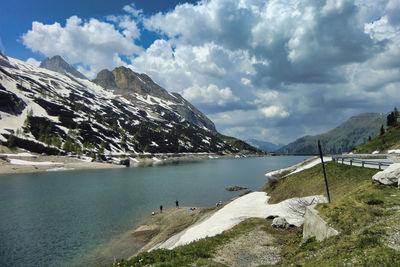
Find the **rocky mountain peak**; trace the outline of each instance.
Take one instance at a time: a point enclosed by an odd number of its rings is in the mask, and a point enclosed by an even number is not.
[[[146,74],[140,74],[135,72],[129,68],[123,66],[115,68],[113,71],[105,70],[101,70],[93,82],[108,90],[112,90],[117,94],[123,96],[131,101],[135,101],[135,94],[141,95],[147,98],[146,96],[155,97],[174,104],[169,105],[173,110],[186,120],[202,128],[204,127],[213,132],[216,131],[214,123],[210,120],[201,112],[192,105],[180,95],[176,93],[170,93],[165,89],[157,84]]]
[[[50,58],[46,58],[45,60],[41,62],[40,67],[43,68],[64,74],[69,74],[82,79],[87,79],[83,74],[78,71],[72,66],[65,61],[61,56],[57,55]]]

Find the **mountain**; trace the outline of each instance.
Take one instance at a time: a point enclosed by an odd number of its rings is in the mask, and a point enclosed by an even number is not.
[[[101,70],[93,82],[108,90],[112,91],[116,94],[120,95],[137,105],[141,105],[143,97],[144,98],[150,97],[146,103],[150,105],[157,103],[157,99],[162,99],[169,108],[162,108],[162,105],[155,107],[158,109],[153,111],[157,113],[164,112],[168,118],[168,116],[173,116],[174,113],[178,114],[186,120],[196,125],[201,128],[207,129],[216,133],[215,124],[180,95],[176,93],[171,94],[166,90],[152,81],[150,77],[145,74],[139,74],[126,67],[117,67],[113,71],[105,70]]]
[[[386,115],[375,113],[364,113],[351,117],[349,120],[332,130],[326,133],[314,136],[305,136],[277,150],[276,153],[293,154],[318,154],[317,141],[321,139],[321,144],[324,153],[340,154],[341,153],[350,151],[354,147],[366,142],[368,140],[369,136],[374,137],[378,135],[382,124],[385,125],[386,121]]]
[[[40,67],[43,68],[54,71],[59,73],[68,75],[69,74],[74,76],[75,77],[83,79],[87,79],[83,74],[78,71],[64,60],[61,56],[57,55],[50,58],[46,58],[45,60],[41,62]]]
[[[270,142],[262,141],[254,139],[250,139],[246,140],[247,143],[262,150],[269,152],[273,152],[284,146],[284,144],[280,144],[276,145],[276,144]]]
[[[0,144],[19,147],[34,152],[52,154],[80,153],[103,159],[108,155],[159,153],[198,152],[229,153],[257,152],[258,150],[240,140],[223,136],[216,132],[214,124],[204,115],[178,94],[171,94],[153,82],[147,75],[134,73],[127,68],[119,68],[109,73],[105,71],[93,82],[30,65],[22,61],[8,57],[2,57],[0,64]]]

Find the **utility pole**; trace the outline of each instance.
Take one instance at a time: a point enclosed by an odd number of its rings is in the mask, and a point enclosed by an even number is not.
[[[330,195],[328,185],[326,174],[324,162],[323,157],[322,150],[320,142],[320,140],[318,140],[318,147],[319,151],[322,164],[323,171],[324,177],[326,188],[328,200],[329,203],[331,203],[330,199]]]

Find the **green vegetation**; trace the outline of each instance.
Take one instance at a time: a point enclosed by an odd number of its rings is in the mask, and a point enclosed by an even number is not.
[[[15,136],[12,134],[10,134],[7,140],[7,145],[10,149],[11,148],[15,147]]]
[[[219,235],[211,238],[207,238],[191,243],[187,245],[178,247],[172,250],[164,249],[160,249],[149,252],[142,253],[130,260],[122,260],[112,266],[194,266],[225,266],[220,264],[213,262],[211,258],[218,247],[225,244],[233,238],[246,233],[253,229],[260,224],[265,224],[265,220],[254,219],[250,219]]]
[[[360,265],[365,266],[400,266],[400,253],[387,246],[393,227],[397,227],[400,222],[400,218],[396,209],[400,204],[400,195],[397,188],[380,185],[372,182],[371,176],[378,171],[329,162],[326,166],[328,180],[332,204],[321,204],[317,206],[321,216],[336,229],[340,231],[340,235],[319,242],[314,239],[303,241],[295,236],[288,239],[282,253],[282,260],[279,265],[287,266],[292,264],[310,266]],[[321,165],[273,182],[271,187],[270,181],[263,189],[270,193],[272,202],[278,202],[284,199],[299,196],[304,196],[314,194],[325,194],[325,190]]]
[[[317,147],[317,141],[320,140],[325,153],[339,154],[350,151],[354,147],[360,144],[367,142],[369,136],[374,137],[378,135],[381,125],[386,123],[386,116],[382,114],[372,113],[365,113],[352,117],[347,121],[334,129],[326,133],[314,136],[305,136],[286,146],[276,151],[276,152],[281,153],[310,154],[318,154]]]
[[[277,203],[289,198],[322,194],[326,196],[326,192],[323,174],[321,164],[315,167],[289,176],[285,178],[273,181],[269,181],[262,189],[262,191],[266,191],[270,197],[269,203]],[[349,190],[360,184],[361,182],[370,181],[372,176],[379,170],[355,167],[339,164],[332,162],[327,162],[326,167],[327,176],[330,192],[331,200],[334,201],[341,199],[344,195],[348,194]]]
[[[388,150],[395,149],[400,149],[400,123],[396,121],[399,119],[399,113],[395,107],[393,112],[389,113],[387,117],[387,123],[388,127],[385,131],[382,124],[381,130],[381,134],[378,136],[368,141],[367,143],[360,145],[353,149],[353,153],[372,153],[373,151],[377,151],[384,152]]]

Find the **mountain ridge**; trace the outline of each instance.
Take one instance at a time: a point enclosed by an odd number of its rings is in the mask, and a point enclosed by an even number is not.
[[[218,153],[227,154],[234,153],[258,152],[258,150],[236,139],[229,139],[216,132],[209,129],[201,122],[197,124],[187,119],[179,112],[179,108],[193,116],[198,115],[191,111],[195,107],[177,94],[169,94],[176,102],[169,101],[150,94],[140,94],[136,92],[130,92],[125,95],[115,94],[112,90],[108,90],[88,80],[78,79],[71,75],[66,75],[42,68],[33,66],[16,59],[6,57],[0,64],[0,98],[6,97],[8,104],[0,102],[0,142],[4,145],[20,147],[34,152],[50,154],[63,154],[72,153],[89,155],[95,158],[104,159],[108,154],[113,155],[160,153]],[[152,79],[142,75],[143,86]],[[157,85],[150,83],[149,87]]]
[[[270,142],[257,140],[257,139],[252,138],[246,140],[247,143],[260,149],[269,152],[273,152],[279,149],[284,146],[286,145],[282,144],[277,144],[279,145]]]
[[[57,55],[54,56],[50,58],[47,58],[41,62],[39,67],[43,68],[64,74],[69,74],[74,76],[75,77],[83,79],[87,79],[83,74],[78,71],[72,66],[65,61],[61,56]]]
[[[320,139],[324,153],[340,154],[345,152],[349,152],[353,147],[366,142],[370,136],[373,137],[378,136],[380,127],[386,123],[386,115],[379,113],[363,113],[353,116],[345,122],[333,129],[325,133],[313,136],[304,136],[285,146],[277,150],[276,153],[291,154],[318,154],[317,141]]]

